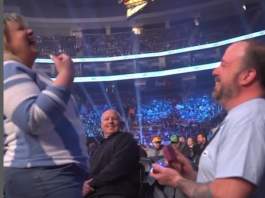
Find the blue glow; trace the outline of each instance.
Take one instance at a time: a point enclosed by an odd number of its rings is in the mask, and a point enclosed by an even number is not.
[[[245,35],[217,42],[214,43],[197,46],[195,46],[184,48],[173,50],[161,52],[152,53],[140,54],[121,56],[111,57],[91,58],[73,58],[72,60],[77,63],[80,62],[99,62],[114,61],[123,60],[138,59],[143,58],[158,57],[175,54],[186,52],[189,52],[198,50],[212,48],[229,44],[236,42],[245,40],[258,37],[265,35],[265,30],[261,31]],[[52,63],[54,62],[50,59],[36,59],[35,63]]]

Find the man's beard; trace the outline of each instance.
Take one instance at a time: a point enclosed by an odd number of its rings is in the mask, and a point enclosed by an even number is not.
[[[239,94],[239,89],[237,85],[236,84],[237,74],[233,79],[232,83],[227,86],[228,85],[222,85],[222,84],[219,80],[219,90],[215,90],[212,92],[212,96],[217,102],[222,103],[234,97]]]

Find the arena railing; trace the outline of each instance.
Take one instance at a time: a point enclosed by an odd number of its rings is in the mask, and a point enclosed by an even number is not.
[[[263,36],[265,35],[265,30],[261,31],[237,37],[221,41],[209,44],[207,44],[196,46],[189,47],[173,50],[166,51],[160,52],[148,53],[142,54],[138,54],[123,56],[108,57],[94,58],[72,58],[73,62],[79,63],[92,62],[105,62],[123,60],[138,59],[143,58],[158,57],[176,54],[187,52],[195,51],[199,50],[212,48],[216,47],[230,44],[236,42],[258,37]],[[54,62],[50,59],[36,59],[35,63],[52,63]]]

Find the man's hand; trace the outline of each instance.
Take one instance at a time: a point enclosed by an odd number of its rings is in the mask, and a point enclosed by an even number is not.
[[[152,167],[153,167],[153,171],[151,171],[150,176],[157,180],[161,185],[168,186],[175,188],[177,188],[177,186],[176,186],[178,182],[182,177],[181,177],[180,173],[172,168],[163,167],[157,164],[153,164]]]
[[[93,192],[95,190],[89,186],[89,184],[93,179],[92,177],[92,179],[85,181],[83,185],[83,189],[82,192],[83,196],[85,196]]]
[[[235,178],[217,179],[212,182],[206,183],[198,183],[186,179],[181,176],[180,173],[172,168],[164,167],[159,165],[155,164],[153,166],[153,170],[149,175],[154,178],[162,185],[169,186],[178,189],[185,194],[188,198],[212,198],[216,197],[221,198],[247,198],[251,192],[256,186],[247,181],[243,179],[239,178]]]
[[[183,155],[177,150],[175,150],[177,160],[173,163],[169,165],[174,169],[184,178],[192,181],[196,181],[197,175],[197,173],[193,168],[190,161]]]

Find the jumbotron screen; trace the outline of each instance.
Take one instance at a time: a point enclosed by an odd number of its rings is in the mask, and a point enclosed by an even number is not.
[[[126,13],[127,19],[128,19],[132,17],[146,6],[148,2],[147,0],[128,0],[124,1],[124,4],[127,8],[127,15]]]

